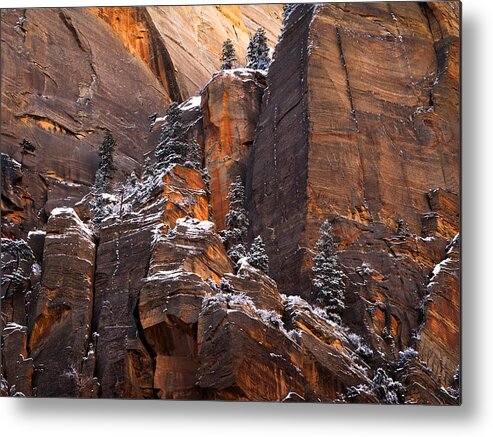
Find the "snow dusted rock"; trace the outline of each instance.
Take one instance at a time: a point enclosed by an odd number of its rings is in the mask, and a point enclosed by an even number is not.
[[[350,386],[367,383],[369,367],[356,353],[346,335],[330,322],[316,313],[312,307],[305,302],[305,306],[290,301],[289,309],[283,316],[275,311],[258,308],[247,294],[220,294],[205,300],[198,326],[198,349],[200,366],[197,373],[198,383],[203,391],[203,396],[208,399],[273,400],[284,401],[292,390],[305,401],[332,401],[343,395]],[[367,402],[377,402],[374,398],[367,398]]]
[[[74,9],[46,8],[42,10],[9,10],[2,14],[2,59],[5,66],[2,70],[2,150],[24,165],[21,187],[26,197],[22,199],[24,210],[9,213],[13,222],[19,214],[25,231],[44,225],[51,209],[58,206],[71,206],[84,195],[93,182],[99,160],[97,152],[107,130],[112,131],[118,146],[115,152],[116,171],[114,180],[122,181],[124,174],[140,167],[146,147],[149,130],[149,115],[171,102],[170,95],[142,60],[130,53],[119,36],[107,24],[84,8]],[[26,138],[36,146],[35,153],[22,155],[20,143]],[[16,23],[25,12],[24,32],[19,32]],[[21,229],[14,227],[14,237],[24,236]],[[37,214],[47,204],[48,214]],[[57,44],[49,44],[52,38]],[[134,34],[142,34],[135,29]]]
[[[434,269],[427,285],[427,292],[422,301],[423,321],[417,332],[416,348],[419,352],[421,359],[426,362],[436,378],[444,388],[449,386],[460,361],[460,302],[460,265],[459,261],[460,251],[460,238],[458,233],[448,248],[446,256]]]
[[[207,281],[218,282],[223,275],[233,271],[223,245],[212,222],[188,217],[176,220],[176,227],[165,234],[157,233],[153,246],[149,267],[149,272],[141,291],[139,302],[139,315],[145,337],[156,358],[154,386],[160,398],[191,398],[198,397],[195,375],[198,366],[197,355],[197,326],[204,296],[215,293]]]
[[[240,300],[226,300],[221,298],[206,301],[198,324],[198,349],[200,366],[197,372],[197,383],[201,389],[205,399],[254,400],[275,400],[280,401],[285,398],[290,391],[295,391],[305,398],[305,379],[300,370],[302,359],[301,351],[295,342],[273,324],[262,318],[250,303]]]
[[[367,228],[359,242],[357,236],[362,230],[355,227],[350,241],[340,239],[341,251],[351,251],[352,262],[366,262],[366,255],[355,255],[365,251],[379,272],[383,251],[389,253],[383,240],[395,233],[397,218],[404,220],[414,234],[421,235],[421,215],[430,209],[429,190],[439,189],[458,195],[459,185],[459,54],[458,3],[365,4],[361,3],[312,5],[297,6],[291,14],[269,70],[256,136],[249,165],[246,186],[253,235],[262,235],[270,260],[271,274],[282,292],[301,295],[310,300],[311,251],[317,239],[320,225],[326,218],[346,218]],[[400,298],[419,300],[420,292],[414,289],[404,291]],[[383,300],[392,306],[395,288],[392,284]],[[430,112],[414,111],[429,104],[433,108]],[[452,221],[446,237],[451,239],[455,225]],[[447,205],[456,215],[458,211],[451,202]],[[360,320],[363,312],[353,318]]]
[[[274,311],[282,316],[283,309],[282,300],[278,291],[275,281],[266,275],[261,271],[251,266],[245,258],[239,260],[240,266],[236,275],[230,274],[224,274],[223,281],[231,291],[236,294],[243,294],[249,297],[257,308],[269,311]]]
[[[194,218],[189,217],[176,220],[176,227],[166,234],[162,234],[160,229],[157,229],[157,236],[155,240],[149,270],[149,276],[158,275],[163,272],[179,269],[197,274],[202,280],[206,281],[210,279],[218,283],[223,275],[233,271],[230,261],[225,252],[224,247],[215,229],[215,225],[209,221],[200,221]]]
[[[183,293],[204,286],[206,292],[210,289],[194,271],[205,277],[217,278],[225,271],[232,271],[218,236],[213,231],[212,223],[200,220],[208,220],[208,203],[205,185],[199,170],[174,164],[143,186],[138,185],[133,192],[129,192],[101,224],[96,277],[95,323],[98,334],[96,370],[103,397],[118,397],[147,398],[154,397],[154,375],[153,346],[158,342],[148,338],[152,320],[153,308],[165,308],[168,296],[163,290],[171,288],[170,294],[183,287]],[[188,312],[187,302],[192,301],[191,306],[195,305],[193,297],[186,297],[183,301],[175,302],[176,309],[183,303],[183,312]],[[168,231],[176,225],[176,229],[168,235]],[[187,216],[197,218],[186,220]],[[180,270],[173,275],[172,270]]]
[[[329,320],[323,311],[313,307],[301,298],[297,296],[290,296],[285,301],[285,313],[283,318],[286,322],[285,328],[293,338],[295,338],[303,353],[303,357],[300,367],[312,392],[312,396],[321,400],[334,400],[346,392],[349,387],[366,383],[372,368],[365,361],[363,357],[371,355],[371,351],[368,347],[363,353],[361,342],[355,343],[350,341],[349,333]],[[365,402],[373,402],[370,398]]]
[[[72,208],[54,208],[47,224],[44,248],[42,288],[37,296],[33,312],[33,323],[29,343],[29,349],[36,369],[32,383],[39,396],[79,397],[79,376],[89,343],[92,318],[94,277],[96,247],[93,234],[87,226],[83,224]]]
[[[8,323],[3,330],[2,335],[3,344],[2,347],[2,361],[3,365],[2,372],[6,383],[10,388],[11,394],[21,393],[26,396],[32,396],[32,379],[34,367],[32,358],[28,358],[27,343],[27,335],[28,331],[26,326],[19,325],[15,323]]]
[[[0,379],[0,393],[18,395],[146,398],[380,402],[372,382],[380,375],[405,387],[407,401],[427,403],[458,403],[454,387],[448,389],[458,363],[459,286],[458,239],[459,216],[457,158],[457,10],[452,3],[383,5],[351,4],[298,5],[291,14],[268,75],[245,68],[213,73],[219,57],[210,57],[233,30],[227,23],[241,16],[248,24],[237,29],[239,43],[262,16],[263,7],[251,7],[248,20],[239,7],[176,8],[99,8],[91,11],[45,10],[38,16],[27,11],[26,36],[14,31],[17,12],[4,14],[6,59],[13,59],[3,76],[24,78],[21,95],[14,80],[7,83],[6,121],[19,113],[17,99],[29,110],[4,130],[8,153],[21,159],[18,143],[32,132],[39,140],[37,154],[25,156],[23,164],[2,155],[2,235],[12,239],[22,235],[32,250],[34,259],[23,260],[17,287],[2,287],[3,375]],[[210,196],[199,169],[175,165],[121,187],[119,173],[103,199],[106,215],[98,229],[97,248],[89,226],[91,193],[73,209],[69,209],[93,181],[102,130],[115,129],[119,146],[114,159],[119,172],[137,170],[144,151],[154,150],[164,119],[147,114],[190,95],[180,106],[188,135],[205,147],[199,153],[211,174]],[[269,254],[272,279],[242,260],[236,275],[216,231],[223,229],[229,183],[246,172],[252,237],[261,234]],[[342,328],[327,320],[323,312],[306,301],[314,302],[310,282],[312,252],[321,221],[332,217],[334,238],[348,281]],[[47,52],[36,61],[48,67],[52,79],[38,71],[25,47],[49,34],[56,36],[65,55],[60,59]],[[207,50],[194,57],[197,39],[186,40],[179,48],[166,30],[175,27],[194,28],[188,35],[207,36]],[[131,52],[133,61],[121,75],[108,74],[106,56],[114,73]],[[63,87],[52,87],[67,76],[67,68],[75,74]],[[81,50],[93,53],[90,62],[79,56]],[[32,92],[40,80],[46,95]],[[42,229],[51,210],[45,234],[28,230]],[[210,80],[200,97],[198,86]],[[65,98],[82,92],[79,101]],[[277,27],[266,30],[272,39]],[[42,273],[42,289],[36,289]]]
[[[167,172],[163,178],[164,189],[162,195],[167,201],[164,217],[172,228],[178,219],[188,215],[201,220],[209,220],[209,205],[206,186],[199,170],[182,166],[176,166],[169,172]]]

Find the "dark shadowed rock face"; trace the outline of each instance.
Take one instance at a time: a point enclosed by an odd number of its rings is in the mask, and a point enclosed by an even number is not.
[[[427,195],[429,190],[439,188],[458,194],[459,119],[458,71],[457,67],[458,31],[450,17],[458,15],[458,5],[453,3],[433,5],[447,17],[429,24],[434,12],[415,3],[394,5],[378,4],[333,4],[295,8],[276,53],[275,60],[269,71],[268,90],[265,95],[249,169],[250,210],[254,234],[261,233],[267,241],[274,276],[283,290],[293,293],[308,289],[308,259],[323,218],[341,216],[365,225],[381,224],[390,230],[395,229],[397,218],[404,220],[415,234],[421,234],[421,216],[430,210]],[[441,91],[445,86],[450,92],[441,100]]]
[[[308,36],[314,5],[305,5],[296,8],[281,41],[276,48],[275,59],[270,67],[267,82],[268,88],[264,94],[261,114],[257,127],[257,134],[250,156],[247,177],[247,194],[252,225],[252,235],[261,235],[266,243],[270,261],[270,267],[282,291],[290,290],[298,295],[302,289],[298,272],[303,262],[306,250],[301,246],[306,246],[301,239],[305,225],[305,219],[307,199],[307,151],[308,129],[306,116],[307,100],[306,59],[308,55]]]

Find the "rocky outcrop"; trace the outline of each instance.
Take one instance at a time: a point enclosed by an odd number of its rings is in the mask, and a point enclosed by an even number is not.
[[[458,41],[459,4],[453,3],[302,4],[291,11],[268,72],[243,69],[216,72],[222,41],[231,36],[236,47],[246,47],[248,33],[264,24],[271,44],[279,29],[279,5],[65,9],[11,11],[1,15],[6,32],[1,54],[13,62],[2,71],[6,149],[2,155],[2,361],[0,388],[1,396],[37,396],[335,402],[457,404],[460,400],[460,251]],[[228,206],[227,187],[239,174],[246,182],[251,238],[262,235],[270,260],[269,276],[255,267],[248,256],[232,264],[220,236]],[[345,307],[342,326],[333,322],[318,302],[311,285],[314,248],[322,221],[328,218],[345,277]],[[168,121],[162,112],[171,100],[180,100],[186,140],[198,142],[200,148],[168,165],[156,162],[141,172],[140,164],[155,148]],[[118,144],[115,156],[117,171],[103,193],[89,192],[98,162],[97,149],[105,131],[112,130]],[[102,222],[93,222],[95,196],[100,196]],[[36,145],[35,152],[20,148],[23,138]],[[122,183],[125,174],[137,169],[137,175]]]
[[[9,232],[25,237],[27,232],[43,225],[54,206],[73,207],[87,192],[87,187],[92,184],[99,160],[97,152],[106,131],[111,130],[118,145],[116,155],[117,179],[139,167],[149,131],[148,115],[162,110],[170,101],[169,95],[142,60],[132,55],[113,31],[99,19],[84,9],[10,9],[2,12],[2,151],[22,164],[22,179],[19,183],[24,193],[22,205],[16,204],[14,212],[8,212],[2,222],[3,235]],[[20,142],[28,140],[37,149],[32,153],[23,154]],[[23,229],[18,229],[18,220],[23,222]]]
[[[213,293],[212,289],[224,274],[233,271],[230,262],[211,222],[188,218],[179,220],[173,231],[166,234],[159,233],[154,241],[148,275],[141,291],[138,310],[145,337],[155,356],[156,363],[154,379],[154,387],[159,398],[199,398],[200,394],[196,385],[196,372],[199,364],[197,350],[197,325],[204,297]]]
[[[457,58],[459,46],[458,22],[459,4],[451,2],[427,6],[416,3],[396,4],[336,4],[299,6],[292,12],[270,68],[255,140],[250,157],[247,186],[252,234],[263,235],[270,258],[270,270],[281,291],[290,294],[299,294],[312,301],[311,280],[312,252],[322,220],[331,219],[341,262],[349,278],[345,321],[391,359],[396,359],[398,351],[410,345],[421,318],[420,304],[427,294],[426,286],[436,264],[444,259],[446,246],[458,231],[459,149],[459,104]],[[460,343],[456,340],[452,354],[457,358]],[[453,293],[458,292],[458,284],[454,284]]]
[[[220,69],[220,59],[223,42],[229,37],[232,41],[237,53],[238,67],[243,67],[246,63],[246,52],[250,37],[260,26],[266,29],[269,47],[273,48],[277,41],[281,25],[282,5],[276,4],[268,5],[205,5],[170,7],[147,7],[146,11],[165,44],[176,71],[176,80],[182,96],[186,98],[194,95],[207,84],[212,74]],[[179,32],[181,38],[177,38],[174,34]]]
[[[221,231],[225,226],[225,217],[228,211],[229,203],[227,197],[230,185],[239,175],[245,181],[249,152],[255,136],[255,129],[258,119],[263,91],[265,87],[265,77],[259,71],[244,69],[226,71],[216,74],[204,89],[201,104],[201,110],[203,115],[204,137],[204,152],[205,164],[211,177],[210,184],[212,213],[215,222]]]
[[[2,14],[2,57],[5,66],[2,70],[2,151],[22,164],[22,180],[18,181],[23,194],[22,198],[2,198],[4,214],[2,230],[4,236],[25,237],[28,231],[41,227],[46,221],[52,209],[57,206],[72,207],[85,195],[93,181],[98,162],[97,151],[106,131],[111,130],[118,145],[116,152],[117,181],[139,168],[145,154],[155,146],[155,141],[148,141],[151,114],[162,113],[172,100],[181,101],[197,94],[219,68],[222,43],[228,37],[232,38],[238,51],[239,66],[243,66],[249,37],[260,25],[266,29],[270,47],[274,47],[281,24],[281,5],[252,5],[232,6],[81,8],[77,9],[7,10]],[[22,154],[21,144],[25,139],[36,147],[35,153]],[[180,43],[172,36],[178,32],[185,37]]]
[[[94,295],[94,278],[96,247],[93,234],[86,225],[82,223],[72,208],[57,208],[52,213],[47,225],[43,256],[43,276],[39,293],[34,297],[33,324],[30,332],[29,345],[30,355],[34,362],[35,369],[33,385],[37,395],[43,397],[57,396],[64,397],[77,397],[81,395],[80,390],[82,381],[81,374],[89,351]]]
[[[383,3],[374,5],[338,4],[297,7],[291,16],[267,78],[269,88],[265,96],[249,172],[250,207],[254,234],[261,233],[269,243],[273,273],[282,289],[293,293],[307,289],[309,251],[317,237],[319,225],[325,217],[346,217],[359,224],[380,223],[395,230],[398,217],[404,220],[412,231],[419,235],[421,231],[421,215],[429,210],[427,192],[432,189],[441,188],[457,193],[458,189],[459,116],[458,73],[455,67],[447,68],[444,63],[453,63],[459,42],[457,27],[435,20],[434,27],[443,27],[441,41],[434,41],[438,34],[430,29],[429,16],[417,3],[390,6]],[[440,93],[436,94],[443,84],[455,84],[455,92],[447,94],[446,105],[440,105]],[[451,15],[458,14],[458,4],[446,3],[433,6]],[[327,57],[338,62],[324,62]],[[373,126],[381,126],[377,133]],[[273,212],[272,203],[278,206]]]
[[[131,193],[123,193],[121,198],[115,206],[114,213],[102,223],[97,256],[95,314],[94,328],[97,333],[99,351],[97,356],[96,373],[101,384],[103,397],[149,398],[154,396],[153,381],[153,355],[146,340],[143,336],[138,306],[143,281],[147,276],[151,268],[153,238],[160,232],[165,232],[175,225],[178,218],[188,215],[204,220],[208,219],[208,204],[204,183],[199,171],[181,166],[176,166],[150,180],[148,186],[137,185]]]

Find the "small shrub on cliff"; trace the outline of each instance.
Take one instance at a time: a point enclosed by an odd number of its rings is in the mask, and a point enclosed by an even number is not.
[[[222,53],[220,60],[221,60],[221,70],[226,70],[234,68],[234,62],[237,60],[234,47],[232,43],[231,39],[228,38],[223,44]]]
[[[110,131],[105,136],[105,137],[99,149],[100,163],[95,176],[95,181],[93,185],[93,200],[89,203],[90,207],[93,212],[93,222],[98,225],[101,222],[105,215],[104,203],[103,198],[103,193],[108,189],[108,179],[111,179],[113,170],[115,170],[113,158],[113,154],[116,147],[116,143]]]
[[[378,368],[375,376],[372,381],[372,390],[379,400],[387,404],[399,404],[403,401],[404,387],[401,383],[395,381],[390,377],[387,374],[382,368]]]
[[[94,187],[97,190],[105,191],[107,187],[107,183],[108,179],[111,179],[112,172],[115,170],[113,158],[113,155],[116,144],[112,135],[109,131],[105,136],[99,150],[100,162],[95,178]]]
[[[229,193],[227,197],[230,201],[229,210],[226,216],[226,228],[222,233],[222,238],[229,255],[235,264],[246,252],[244,246],[246,239],[249,224],[248,215],[245,206],[246,199],[245,192],[241,176],[238,176],[234,182],[230,186]]]
[[[194,139],[188,143],[187,158],[187,162],[192,168],[201,169],[202,167],[200,156],[200,146],[197,141]]]
[[[164,167],[170,164],[175,163],[182,164],[186,159],[188,144],[186,140],[185,130],[185,126],[182,121],[182,112],[177,103],[173,102],[166,111],[166,122],[162,129],[159,141],[155,151],[156,163],[159,167]]]
[[[28,154],[29,154],[33,155],[36,149],[36,147],[28,140],[24,138],[20,143],[21,147],[22,145],[21,154],[22,154],[21,165],[23,165],[24,156]]]
[[[147,156],[144,161],[144,165],[142,174],[142,178],[145,182],[146,181],[150,179],[154,176],[154,170],[151,161],[151,157]]]
[[[339,324],[341,323],[341,314],[345,307],[344,303],[345,295],[345,286],[344,282],[345,276],[340,267],[337,252],[337,248],[332,237],[332,229],[329,221],[327,219],[322,225],[320,231],[320,238],[317,242],[315,247],[316,253],[314,257],[314,265],[312,269],[314,276],[312,282],[315,292],[316,298],[319,304],[324,307],[330,319]]]
[[[283,14],[282,12],[283,20],[283,26],[285,27],[290,14],[292,14],[291,13],[297,5],[295,4],[284,4],[283,9]]]
[[[248,257],[248,261],[250,265],[262,271],[266,274],[270,273],[269,272],[269,259],[266,253],[264,244],[261,236],[257,236],[254,240],[250,249]]]
[[[247,68],[262,70],[267,70],[269,66],[271,61],[269,55],[269,49],[267,45],[267,40],[264,28],[259,27],[254,35],[250,39],[249,45],[247,51]]]
[[[351,402],[357,402],[361,396],[373,396],[380,402],[386,404],[400,404],[404,402],[405,398],[405,387],[400,383],[391,378],[382,368],[378,368],[373,379],[369,385],[365,384],[349,387],[346,394],[346,398]]]

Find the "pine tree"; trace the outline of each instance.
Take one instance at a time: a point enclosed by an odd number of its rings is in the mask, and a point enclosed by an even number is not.
[[[247,48],[247,52],[246,56],[247,58],[247,62],[246,67],[249,68],[255,68],[254,65],[256,65],[257,61],[255,47],[255,40],[254,35],[252,35],[249,40],[249,44]]]
[[[287,21],[289,17],[289,16],[296,6],[296,4],[284,4],[283,9],[283,14],[282,12],[283,18],[283,26],[286,26]]]
[[[173,163],[183,163],[185,159],[188,146],[186,141],[185,126],[182,121],[182,112],[177,103],[173,102],[166,111],[166,123],[162,129],[159,142],[155,150],[156,162],[158,166],[166,166]]]
[[[93,185],[93,199],[90,203],[90,207],[93,212],[93,222],[97,225],[99,225],[104,217],[105,213],[104,209],[103,194],[107,188],[108,179],[110,179],[114,170],[115,170],[113,159],[113,154],[116,144],[110,131],[105,136],[99,150],[100,162],[95,178],[95,181]]]
[[[267,70],[269,66],[271,61],[269,55],[269,49],[267,45],[267,40],[264,28],[259,27],[254,35],[250,39],[249,45],[247,51],[247,67],[250,68],[262,70]]]
[[[187,156],[187,160],[191,163],[194,168],[201,168],[200,152],[199,151],[200,146],[197,141],[194,138],[193,140],[189,142],[188,147]]]
[[[138,179],[136,174],[134,170],[132,172],[128,178],[127,178],[124,189],[126,197],[127,196],[133,194],[136,190],[138,182]]]
[[[378,368],[376,373],[372,381],[372,390],[379,400],[387,404],[398,404],[403,401],[404,389],[403,385],[389,377],[386,372],[382,368]]]
[[[249,223],[247,212],[245,208],[246,199],[244,187],[242,181],[241,176],[237,176],[236,180],[230,185],[230,190],[227,197],[230,201],[229,210],[226,216],[226,229],[223,233],[223,240],[229,255],[233,262],[237,262],[239,258],[246,255],[246,251],[244,247],[247,235]]]
[[[269,260],[265,250],[265,247],[262,239],[259,234],[254,240],[250,249],[250,252],[248,256],[248,260],[249,264],[267,274],[269,273]]]
[[[111,174],[115,169],[113,159],[113,154],[116,144],[110,131],[105,136],[99,150],[100,162],[96,175],[95,179],[94,188],[103,192],[107,187],[107,181],[111,178]]]
[[[320,229],[320,238],[317,242],[315,247],[316,251],[314,258],[314,265],[312,269],[314,276],[312,283],[314,287],[315,296],[319,304],[323,306],[326,310],[328,317],[336,323],[341,324],[341,314],[345,307],[344,302],[344,297],[345,287],[344,280],[345,276],[340,268],[337,253],[337,248],[332,237],[332,229],[329,221],[325,220]]]
[[[23,284],[28,281],[30,272],[26,270],[26,262],[29,263],[34,261],[34,255],[30,247],[23,239],[13,240],[2,238],[1,241],[1,286],[7,285],[6,290],[2,290],[2,295],[7,296],[12,285],[15,287]]]
[[[221,59],[222,64],[221,65],[221,70],[226,70],[234,68],[234,63],[237,59],[235,53],[235,49],[232,43],[231,39],[228,38],[223,44]]]

